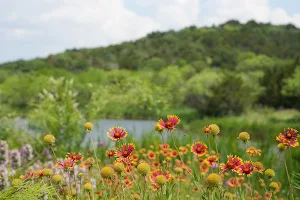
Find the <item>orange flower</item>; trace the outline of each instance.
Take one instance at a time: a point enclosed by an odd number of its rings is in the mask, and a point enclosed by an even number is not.
[[[106,151],[105,155],[110,158],[114,157],[115,155],[115,150],[109,150],[111,151]]]
[[[166,129],[171,132],[175,130],[175,126],[179,124],[181,120],[180,120],[178,116],[174,115],[169,115],[168,114],[167,119],[166,123],[163,119],[160,119],[156,125],[157,129],[158,127],[160,132],[161,132],[165,129]]]
[[[294,147],[299,146],[299,142],[297,140],[299,136],[298,132],[297,130],[292,128],[291,128],[286,129],[288,130],[284,129],[284,133],[280,133],[276,138],[277,141],[284,144],[288,146]]]
[[[240,167],[239,165],[238,174],[240,175],[244,175],[249,176],[253,173],[255,169],[252,162],[250,161],[245,161]]]
[[[251,156],[261,156],[261,150],[256,148],[252,146],[253,147],[249,147],[246,151],[247,154]]]
[[[195,142],[191,147],[191,153],[192,151],[195,155],[199,156],[202,156],[206,154],[207,150],[207,145],[201,142]]]
[[[201,162],[200,167],[200,171],[206,173],[209,171],[209,162],[208,164],[207,160],[203,160],[205,161]]]
[[[170,154],[171,157],[177,157],[178,156],[178,152],[176,150],[172,150]]]
[[[203,131],[205,132],[203,133],[210,134],[212,130],[210,126],[204,126]]]
[[[153,151],[149,150],[151,151],[148,151],[147,155],[149,159],[155,160],[156,159],[156,155]]]
[[[238,177],[240,178],[234,177],[236,178],[231,178],[227,181],[227,185],[229,185],[231,187],[240,187],[242,182],[244,181],[244,178],[242,177]]]
[[[115,156],[118,157],[118,161],[126,162],[130,161],[130,157],[135,148],[135,145],[131,143],[129,144],[125,144],[121,145],[121,148],[118,148],[115,153]]]
[[[75,162],[82,161],[83,159],[83,155],[82,157],[81,153],[75,154],[77,153],[68,153],[66,157],[68,158],[66,159],[69,159]]]
[[[157,161],[156,161],[151,164],[155,167],[159,167],[160,165],[161,164]]]
[[[236,172],[240,169],[239,168],[242,164],[242,159],[238,157],[233,157],[232,155],[228,155],[227,157],[228,161],[227,160],[226,164],[221,164],[220,167],[222,171],[222,173],[224,173],[229,170]]]
[[[218,160],[218,157],[216,156],[210,156],[206,158],[206,160],[209,164],[211,166],[216,164]]]
[[[75,166],[75,162],[74,161],[69,159],[65,159],[64,162],[57,161],[59,162],[56,163],[56,167],[60,168],[69,169],[74,167]]]
[[[164,149],[169,149],[170,147],[170,145],[168,144],[159,144],[159,148]]]
[[[160,169],[156,170],[155,170],[150,173],[150,177],[149,177],[151,182],[156,183],[156,177],[160,175],[162,175],[166,178],[167,182],[169,179],[170,181],[171,175],[168,171],[164,171],[164,172]]]
[[[119,140],[127,136],[128,133],[127,132],[124,128],[120,127],[112,127],[112,129],[111,127],[107,133],[107,136],[111,139],[115,141]]]

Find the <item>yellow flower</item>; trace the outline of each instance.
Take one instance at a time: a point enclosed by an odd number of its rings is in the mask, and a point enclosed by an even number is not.
[[[86,131],[91,131],[92,130],[94,126],[93,123],[89,122],[86,122],[84,125],[85,132]]]
[[[238,137],[238,139],[242,140],[244,142],[248,142],[246,141],[250,140],[250,136],[249,133],[245,132],[241,132]]]
[[[55,174],[52,178],[52,182],[56,184],[61,182],[63,179],[63,177],[59,174]]]
[[[176,174],[180,174],[183,173],[183,169],[180,167],[175,167],[174,170]]]
[[[148,174],[150,170],[150,168],[149,164],[145,163],[140,163],[137,167],[137,171],[142,175],[144,176]]]
[[[123,163],[119,162],[115,162],[113,166],[116,172],[120,173],[124,171],[125,169],[125,167]]]
[[[275,190],[279,189],[279,186],[277,182],[271,182],[269,185],[269,187]]]
[[[218,187],[222,184],[222,180],[221,176],[215,173],[210,174],[206,179],[205,182],[208,188],[213,188]]]
[[[215,124],[211,124],[208,126],[211,130],[211,134],[214,134],[212,135],[217,136],[219,134],[220,130],[219,126]]]
[[[285,144],[281,143],[280,142],[277,146],[277,148],[281,151],[282,151],[286,150],[287,146]]]
[[[268,170],[264,170],[266,171],[264,172],[266,176],[268,176],[270,178],[275,176],[275,171],[272,169],[266,169]]]
[[[92,190],[92,184],[90,183],[85,183],[84,186],[83,186],[85,190],[90,191]]]
[[[160,185],[160,186],[165,184],[167,181],[166,177],[163,175],[160,175],[156,176],[155,182],[159,185]]]
[[[102,168],[101,172],[101,176],[105,179],[109,179],[113,177],[114,171],[111,167],[105,167],[103,168]]]
[[[43,170],[43,174],[46,176],[51,176],[53,174],[53,170],[48,168],[44,168]]]
[[[133,199],[136,200],[140,200],[141,199],[139,194],[134,193],[136,194],[133,195]]]
[[[55,137],[53,135],[49,134],[48,133],[45,137],[44,135],[44,141],[45,143],[50,145],[54,145],[55,141]]]

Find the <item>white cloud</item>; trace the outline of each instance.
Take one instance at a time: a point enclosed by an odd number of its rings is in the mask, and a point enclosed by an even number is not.
[[[8,1],[0,1],[0,42],[2,45],[0,51],[0,62],[6,60],[19,58],[23,57],[30,58],[38,56],[45,56],[51,53],[56,53],[64,50],[68,48],[81,47],[92,47],[118,43],[127,40],[136,39],[145,35],[150,32],[158,30],[178,29],[192,25],[210,25],[223,23],[231,19],[235,19],[245,22],[252,19],[262,22],[269,22],[277,24],[281,24],[292,23],[300,27],[300,13],[292,15],[288,13],[282,8],[271,8],[269,4],[269,0],[135,0],[136,6],[141,9],[139,12],[125,7],[124,0],[32,0],[23,1],[14,0]],[[137,14],[146,9],[149,16],[141,16]],[[11,56],[8,52],[12,52]]]

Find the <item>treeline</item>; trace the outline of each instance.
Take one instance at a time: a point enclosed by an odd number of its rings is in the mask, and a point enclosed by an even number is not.
[[[254,20],[242,25],[238,21],[230,21],[217,27],[197,28],[193,26],[180,31],[154,32],[134,42],[128,42],[103,48],[87,49],[72,49],[56,55],[51,55],[46,58],[27,61],[21,60],[0,65],[0,94],[1,108],[0,115],[13,111],[25,116],[34,109],[40,100],[39,94],[45,89],[51,89],[50,77],[59,78],[74,79],[73,89],[78,92],[79,109],[85,110],[86,106],[95,107],[94,117],[117,117],[142,118],[154,116],[168,112],[175,111],[191,117],[198,116],[221,116],[233,114],[239,114],[255,105],[269,106],[276,108],[293,108],[300,109],[300,69],[299,65],[300,39],[300,30],[292,25],[276,26],[269,24],[258,24]]]

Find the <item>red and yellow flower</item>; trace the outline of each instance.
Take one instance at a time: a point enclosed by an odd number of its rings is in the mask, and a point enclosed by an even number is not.
[[[240,187],[242,182],[244,181],[244,178],[242,177],[236,178],[238,177],[233,177],[235,178],[231,178],[227,181],[227,185],[231,187]]]
[[[192,151],[195,155],[199,156],[202,156],[206,154],[207,152],[207,145],[201,142],[195,142],[191,147],[191,153]]]
[[[147,156],[149,159],[155,160],[156,159],[156,155],[153,151],[149,150],[151,151],[148,151]]]
[[[105,155],[110,158],[114,157],[115,155],[115,150],[109,150],[111,151],[106,151]]]
[[[212,155],[214,156],[210,156],[206,158],[206,160],[209,164],[211,166],[217,164],[218,158],[219,157]]]
[[[157,177],[161,175],[165,177],[166,181],[169,181],[171,177],[171,175],[168,171],[164,171],[164,172],[160,169],[156,169],[158,170],[155,170],[151,172],[149,177],[151,182],[155,184],[157,183]]]
[[[168,115],[167,117],[167,121],[165,121],[162,119],[159,120],[156,125],[155,128],[157,130],[160,132],[161,132],[165,129],[166,129],[171,132],[175,130],[175,126],[179,124],[181,120],[180,120],[178,116],[174,115]]]
[[[110,128],[108,132],[107,131],[107,136],[111,139],[115,141],[119,140],[127,136],[128,133],[127,132],[124,128],[120,127],[116,127],[118,126]]]
[[[253,162],[249,161],[245,161],[241,166],[239,166],[238,170],[238,174],[240,175],[244,175],[249,176],[255,171],[255,167],[253,166]]]
[[[228,155],[227,157],[227,161],[224,165],[223,162],[220,166],[220,167],[222,171],[222,173],[226,173],[225,172],[230,170],[231,171],[237,172],[239,169],[239,168],[243,163],[242,164],[242,159],[236,156],[233,157],[232,155]]]
[[[70,159],[66,159],[62,162],[58,161],[56,164],[56,167],[60,168],[69,169],[74,167],[75,165],[75,161],[74,161]]]
[[[117,158],[118,156],[118,161],[126,162],[130,161],[130,157],[133,152],[135,148],[135,145],[131,143],[127,144],[120,145],[122,146],[116,150],[115,155]]]
[[[82,161],[83,159],[83,155],[82,157],[81,153],[75,154],[77,153],[68,153],[66,157],[68,158],[66,159],[69,159],[75,162],[75,163],[79,161]]]
[[[277,141],[284,144],[288,146],[294,147],[299,146],[299,142],[297,140],[299,136],[298,132],[297,130],[292,128],[287,128],[289,129],[284,129],[284,133],[280,133],[276,138]]]
[[[256,148],[252,146],[253,147],[249,147],[246,151],[247,154],[254,157],[257,156],[261,156],[261,152],[263,152],[261,150]]]

